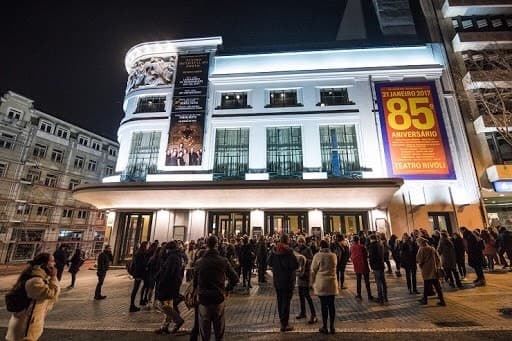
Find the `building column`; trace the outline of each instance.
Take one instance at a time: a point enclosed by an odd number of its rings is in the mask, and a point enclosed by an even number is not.
[[[206,225],[206,211],[197,209],[189,211],[189,218],[188,231],[186,231],[186,235],[185,240],[196,240],[206,235],[205,227]]]
[[[262,210],[257,209],[255,210],[251,210],[250,213],[250,235],[252,238],[254,231],[254,227],[258,227],[261,228],[261,234],[263,235],[265,231],[264,228],[265,221],[264,218],[264,211]]]
[[[246,174],[246,180],[268,180],[267,166],[266,147],[266,126],[255,126],[250,128],[249,137],[249,150],[257,150],[260,152],[249,152],[249,173]]]
[[[319,228],[320,234],[320,236],[323,236],[324,231],[323,222],[323,213],[321,210],[315,209],[313,210],[309,210],[308,213],[308,230],[304,232],[309,235],[313,235]]]

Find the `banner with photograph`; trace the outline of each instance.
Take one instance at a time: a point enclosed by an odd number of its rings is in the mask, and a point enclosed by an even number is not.
[[[179,55],[178,57],[170,123],[169,138],[166,154],[166,166],[199,166],[202,162],[203,141],[204,133],[204,119],[206,112],[206,103],[208,79],[209,59],[209,54],[201,54]]]
[[[446,132],[434,82],[406,83],[391,83],[377,82],[375,86],[379,108],[383,141],[386,157],[387,167],[389,176],[407,179],[455,179],[455,175]]]

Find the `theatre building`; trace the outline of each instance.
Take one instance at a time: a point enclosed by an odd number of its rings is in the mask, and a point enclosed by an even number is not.
[[[225,236],[244,234],[252,236],[286,232],[320,235],[337,232],[349,234],[365,229],[400,235],[419,227],[455,231],[461,226],[483,227],[479,190],[463,124],[448,74],[441,45],[429,44],[414,46],[355,49],[326,49],[269,53],[226,55],[217,51],[223,40],[219,37],[205,38],[143,43],[128,51],[125,61],[128,78],[124,106],[125,115],[118,130],[119,154],[114,175],[104,178],[102,184],[79,186],[74,192],[75,198],[109,211],[107,236],[118,261],[131,257],[134,245],[145,240],[195,239],[210,234]]]

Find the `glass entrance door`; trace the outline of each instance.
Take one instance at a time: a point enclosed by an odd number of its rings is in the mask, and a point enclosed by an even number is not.
[[[329,212],[324,214],[324,229],[325,233],[340,233],[347,236],[357,233],[360,231],[367,231],[368,221],[368,216],[367,212]]]
[[[152,222],[152,213],[121,213],[120,216],[119,226],[120,238],[117,239],[117,246],[115,250],[115,261],[125,261],[132,258],[136,246],[140,245],[141,242],[145,241],[149,241]]]
[[[292,233],[300,233],[304,232],[307,225],[307,212],[265,212],[265,234],[271,235],[274,234],[280,234],[284,233],[288,234]]]
[[[241,212],[208,212],[208,234],[216,235],[224,238],[228,238],[239,235],[249,234],[250,230],[249,228],[250,224],[250,212],[245,211]]]
[[[429,220],[432,232],[435,230],[444,231],[446,231],[451,235],[453,232],[450,216],[450,213],[446,212],[442,212],[436,213],[431,212],[427,215],[429,216]]]

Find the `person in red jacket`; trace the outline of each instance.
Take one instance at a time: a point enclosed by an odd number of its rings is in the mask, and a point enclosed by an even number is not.
[[[373,298],[371,291],[369,275],[370,270],[368,262],[368,253],[365,246],[360,244],[359,236],[354,235],[352,239],[353,243],[351,249],[351,261],[352,261],[357,280],[357,294],[356,298],[362,300],[361,291],[361,282],[362,278],[364,278],[366,289],[368,296],[368,300],[372,302]]]

